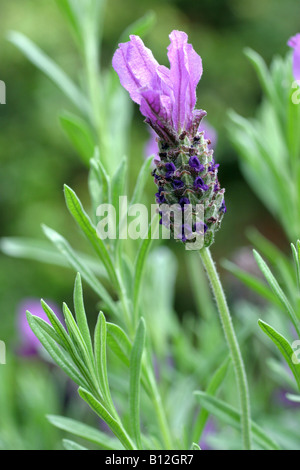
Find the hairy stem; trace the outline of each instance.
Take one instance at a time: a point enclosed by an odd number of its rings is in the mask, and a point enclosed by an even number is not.
[[[251,449],[251,433],[250,410],[250,406],[247,379],[242,357],[237,339],[235,333],[225,295],[213,260],[209,248],[203,248],[200,252],[201,258],[211,284],[219,312],[221,321],[230,352],[234,368],[240,401],[241,411],[241,424],[244,449]]]

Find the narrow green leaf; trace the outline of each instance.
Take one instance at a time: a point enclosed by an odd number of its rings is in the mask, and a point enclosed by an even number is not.
[[[69,332],[70,338],[70,353],[73,360],[76,365],[90,386],[90,388],[97,397],[99,397],[102,401],[103,397],[99,388],[97,384],[97,379],[95,370],[94,357],[90,357],[87,347],[84,341],[80,331],[71,312],[66,304],[64,302],[63,307],[63,311],[65,319],[66,324]]]
[[[110,144],[110,148],[114,148],[109,154],[109,158],[107,158],[106,167],[110,175],[114,174],[118,166],[124,155],[128,155],[129,151],[130,133],[131,123],[134,109],[133,102],[129,99],[128,95],[120,84],[118,76],[111,66],[110,72],[107,78],[107,99],[108,105],[106,113],[106,119]]]
[[[148,11],[144,16],[140,18],[129,26],[126,29],[122,34],[118,42],[124,42],[128,41],[129,37],[129,35],[137,35],[141,37],[142,37],[152,28],[155,23],[156,19],[156,15],[154,11]]]
[[[70,360],[70,356],[66,354],[66,352],[62,351],[51,336],[47,332],[43,330],[40,324],[36,321],[36,317],[32,315],[28,311],[27,315],[27,319],[30,327],[54,361],[58,365],[77,385],[82,386],[87,388],[88,386],[85,380],[81,375],[77,368],[73,364]]]
[[[274,382],[284,389],[289,389],[297,391],[298,389],[297,384],[293,376],[290,372],[289,368],[286,367],[286,363],[281,361],[281,357],[277,358],[269,357],[266,362],[269,369],[270,369]]]
[[[132,297],[132,293],[134,276],[134,268],[133,263],[129,256],[123,251],[122,253],[121,264],[121,269],[123,282],[125,283],[125,289],[129,299],[133,298]]]
[[[110,349],[123,363],[127,368],[130,364],[130,359],[132,348],[132,344],[124,330],[117,325],[107,322],[107,343]],[[144,364],[142,364],[142,384],[147,393],[149,394],[149,385],[148,374],[146,368]]]
[[[298,403],[300,403],[300,395],[295,395],[290,393],[286,393],[286,398],[293,402]]]
[[[60,115],[60,122],[63,129],[84,163],[89,166],[90,160],[93,156],[94,152],[94,140],[93,135],[90,128],[85,121],[81,118],[73,114],[69,113],[65,113]]]
[[[70,25],[74,35],[79,45],[82,46],[82,37],[80,25],[76,13],[72,7],[72,3],[69,2],[69,0],[56,0],[56,3],[60,9]]]
[[[51,59],[37,46],[28,38],[24,35],[18,32],[12,31],[8,33],[8,40],[16,46],[34,65],[47,75],[70,100],[76,106],[85,114],[89,115],[89,104],[85,97],[80,90],[59,66]]]
[[[153,228],[154,224],[158,222],[156,217],[149,225],[149,228],[147,236],[141,243],[139,250],[136,257],[134,269],[134,277],[133,300],[133,304],[134,320],[136,325],[138,318],[138,312],[140,293],[143,275],[145,267],[146,260],[153,240],[152,239],[151,235]]]
[[[294,351],[286,338],[283,336],[272,327],[265,322],[259,319],[258,323],[260,327],[270,338],[278,348],[285,359],[291,370],[294,376],[298,386],[300,391],[300,365],[299,361],[295,357]]]
[[[95,381],[93,381],[93,365],[88,357],[88,354],[84,343],[74,319],[66,304],[63,305],[63,311],[65,319],[70,335],[70,338],[66,331],[50,307],[42,300],[41,301],[42,306],[48,318],[56,332],[64,343],[65,348],[70,355],[74,363],[93,391]]]
[[[126,189],[127,163],[127,158],[124,156],[119,165],[119,166],[116,171],[112,178],[112,204],[113,204],[115,208],[117,208],[119,204],[119,196],[121,196],[125,195]]]
[[[85,262],[78,257],[64,237],[63,237],[55,231],[44,225],[43,224],[43,229],[45,234],[52,242],[68,261],[75,271],[80,272],[82,276],[85,280],[90,286],[99,296],[106,304],[111,312],[113,312],[117,317],[119,314],[117,307],[110,295],[97,278]]]
[[[300,331],[297,318],[293,309],[290,303],[280,287],[277,281],[271,272],[268,266],[257,252],[253,249],[254,256],[259,267],[269,284],[272,290],[277,297],[280,301],[282,305],[287,311],[296,329],[299,336],[300,336]]]
[[[293,288],[294,282],[294,271],[290,262],[290,259],[273,243],[264,236],[255,228],[251,227],[246,231],[247,237],[260,254],[264,256],[273,264],[276,259],[276,268],[279,273],[287,286],[290,284]]]
[[[300,284],[300,268],[299,257],[299,253],[294,244],[292,243],[291,242],[291,247],[294,261],[296,272],[297,280],[297,284],[299,290]]]
[[[67,261],[67,258],[47,241],[37,239],[13,237],[4,237],[0,239],[0,250],[5,254],[9,256],[37,261],[44,263],[71,268],[71,263]],[[81,260],[83,264],[96,274],[104,278],[108,278],[106,272],[102,265],[96,260],[90,256],[77,251],[73,251],[75,258]]]
[[[57,334],[60,338],[63,343],[66,350],[70,353],[71,353],[71,343],[67,333],[65,329],[53,311],[42,298],[41,300],[41,304],[43,309]]]
[[[246,48],[244,52],[249,59],[253,65],[256,71],[262,87],[265,93],[274,104],[278,104],[278,100],[277,100],[272,80],[265,62],[261,56],[256,52],[250,48]]]
[[[91,172],[90,170],[90,186],[93,185],[94,187],[93,191],[95,202],[95,206],[97,206],[101,203],[111,203],[111,183],[110,178],[102,164],[96,151],[96,155],[90,160]],[[91,179],[93,177],[93,182]]]
[[[112,400],[109,386],[107,370],[106,342],[107,335],[106,326],[106,321],[104,316],[102,312],[99,312],[98,318],[95,330],[94,337],[94,344],[96,365],[96,369],[100,386],[107,401],[109,407],[109,411],[114,415],[115,411],[114,405]]]
[[[49,422],[58,428],[88,441],[95,444],[104,449],[109,450],[120,450],[124,448],[117,439],[111,437],[107,434],[102,432],[97,429],[87,425],[75,420],[61,416],[52,415],[48,415],[47,418]]]
[[[66,303],[63,303],[63,312],[65,320],[66,325],[68,329],[69,335],[72,342],[83,361],[83,362],[87,367],[92,369],[92,364],[87,347],[85,343],[82,335],[71,312]]]
[[[218,390],[223,382],[227,373],[229,365],[231,361],[230,358],[227,358],[216,371],[213,376],[206,389],[206,393],[212,396],[215,395]],[[197,418],[194,428],[193,437],[193,441],[198,442],[200,441],[202,433],[205,427],[209,415],[208,411],[204,408],[202,408]]]
[[[134,341],[132,348],[130,359],[130,385],[129,400],[130,422],[133,435],[138,449],[142,449],[141,433],[140,428],[140,389],[141,373],[142,357],[144,348],[145,340],[145,323],[143,318],[141,318],[139,323]]]
[[[113,264],[106,247],[103,241],[97,235],[96,228],[92,223],[90,219],[84,210],[80,201],[74,191],[66,185],[64,187],[66,203],[69,210],[71,214],[88,239],[90,241],[96,252],[106,268],[114,287],[118,289],[120,288],[118,278]]]
[[[76,319],[77,324],[80,331],[85,344],[88,350],[89,355],[91,360],[93,357],[93,350],[91,337],[84,305],[83,294],[81,279],[80,273],[77,273],[74,287],[74,291],[73,298],[75,311]]]
[[[63,439],[63,443],[64,447],[66,450],[79,451],[88,450],[88,449],[84,447],[73,441],[65,439]]]
[[[282,263],[289,264],[289,259],[282,253],[278,247],[264,236],[263,236],[256,228],[252,227],[248,229],[246,233],[247,237],[251,242],[269,261],[278,260]]]
[[[200,446],[194,442],[193,442],[191,446],[191,450],[201,450]]]
[[[112,323],[107,322],[107,343],[109,347],[124,364],[129,367],[130,362],[130,358],[132,347],[132,345],[128,337],[122,328]]]
[[[65,350],[68,351],[64,342],[51,325],[41,318],[39,317],[35,317],[35,320],[38,326],[43,330],[59,345]]]
[[[118,235],[120,229],[122,229],[124,220],[120,220],[120,213],[125,217],[127,217],[127,211],[120,211],[120,197],[126,196],[127,171],[128,167],[127,158],[124,156],[115,173],[112,178],[111,183],[111,198],[112,204],[116,211],[116,226],[118,231],[116,240],[117,244],[122,236]]]
[[[80,386],[79,390],[79,394],[81,397],[91,408],[99,417],[105,421],[115,435],[117,437],[127,450],[135,450],[135,447],[120,423],[114,419],[101,403],[90,393],[86,390]]]
[[[150,175],[150,170],[153,159],[153,156],[150,156],[150,157],[146,159],[142,167],[138,176],[137,181],[132,198],[130,204],[131,205],[138,203],[141,201],[143,190],[144,192],[145,185]]]
[[[233,263],[227,260],[223,260],[221,264],[226,270],[230,272],[248,287],[262,297],[269,301],[278,306],[282,305],[278,299],[268,287],[267,285],[258,278],[241,269]]]
[[[195,396],[198,401],[207,411],[215,416],[227,424],[239,430],[240,430],[240,424],[241,416],[240,412],[226,403],[204,392],[196,391]],[[253,438],[258,445],[267,450],[279,450],[278,446],[266,433],[262,428],[257,425],[252,421],[251,424],[251,430]]]

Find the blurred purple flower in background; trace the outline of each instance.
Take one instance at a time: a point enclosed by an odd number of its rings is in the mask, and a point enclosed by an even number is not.
[[[293,49],[293,74],[296,81],[300,81],[300,33],[299,33],[294,36],[290,38],[287,44]]]
[[[216,427],[212,419],[209,419],[207,422],[202,434],[202,436],[199,445],[202,451],[203,450],[213,450],[208,441],[209,441],[209,436],[211,436],[215,434],[216,432]]]
[[[32,298],[28,298],[23,300],[19,305],[18,309],[17,322],[18,335],[19,339],[17,353],[25,357],[37,355],[40,348],[41,344],[39,340],[35,335],[31,329],[27,321],[26,314],[27,310],[35,316],[40,317],[48,323],[50,323],[45,312],[42,307],[39,299]],[[47,302],[56,315],[60,318],[59,309],[56,305],[50,302]]]
[[[155,156],[153,161],[152,163],[153,165],[160,161],[160,158],[158,154],[159,150],[157,139],[157,135],[154,130],[150,127],[147,126],[149,130],[150,134],[150,136],[146,143],[144,151],[144,155],[146,159],[147,158],[153,155]]]
[[[199,129],[200,133],[202,131],[204,131],[204,137],[210,141],[210,144],[207,146],[210,148],[215,149],[217,142],[217,133],[214,127],[210,125],[207,121],[202,121],[200,124]]]

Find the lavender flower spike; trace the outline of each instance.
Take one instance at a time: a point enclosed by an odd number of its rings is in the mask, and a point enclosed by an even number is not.
[[[193,207],[197,204],[203,204],[205,213],[204,227],[206,227],[204,244],[209,247],[214,239],[214,233],[219,227],[224,214],[223,205],[225,190],[220,188],[217,176],[218,170],[213,158],[213,150],[209,148],[210,141],[205,138],[205,134],[200,126],[202,119],[207,113],[203,110],[195,109],[196,101],[196,88],[202,75],[202,60],[189,43],[186,33],[179,31],[172,31],[168,48],[168,57],[170,64],[170,68],[159,65],[152,53],[137,36],[130,36],[130,42],[120,44],[113,58],[113,67],[118,74],[122,85],[129,93],[132,99],[140,106],[140,110],[157,136],[158,156],[155,160],[156,167],[153,172],[154,180],[158,187],[157,199],[162,199],[169,205],[179,203],[184,200],[188,200]],[[174,222],[170,219],[170,229],[174,229]],[[183,238],[185,244],[190,240]]]
[[[300,81],[300,33],[299,33],[294,36],[290,38],[287,44],[294,50],[293,55],[293,74],[296,81]]]

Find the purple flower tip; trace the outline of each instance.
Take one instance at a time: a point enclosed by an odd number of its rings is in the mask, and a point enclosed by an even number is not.
[[[137,36],[131,35],[129,42],[119,44],[119,47],[114,54],[112,64],[119,77],[121,84],[129,93],[133,101],[140,105],[140,111],[147,118],[147,122],[152,126],[159,136],[169,135],[173,132],[179,134],[183,131],[189,131],[197,120],[198,125],[206,112],[194,111],[196,100],[196,87],[202,75],[202,59],[194,50],[192,45],[188,43],[188,36],[183,32],[174,30],[170,35],[170,44],[168,48],[168,56],[170,64],[170,68],[158,64],[150,49],[146,48],[142,40]]]
[[[299,33],[289,39],[288,43],[287,43],[289,47],[293,48],[293,74],[296,81],[300,81],[300,33]]]

